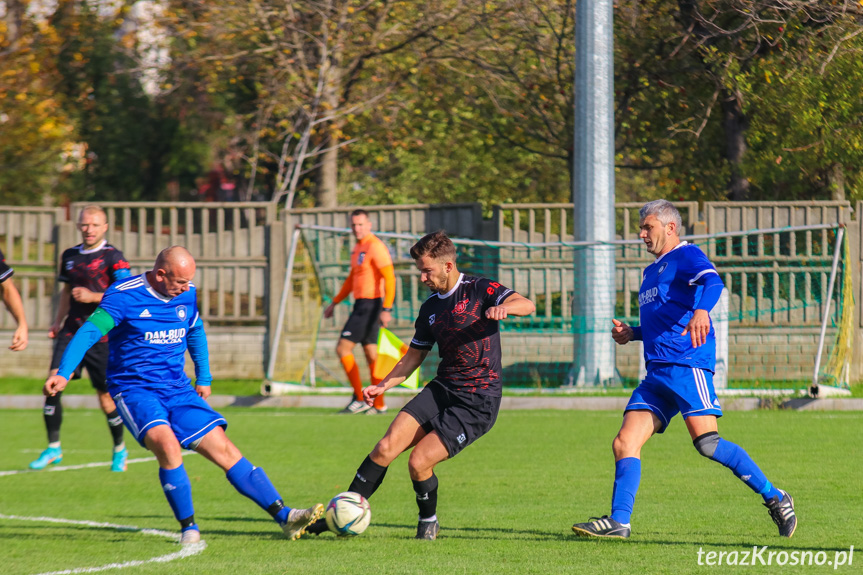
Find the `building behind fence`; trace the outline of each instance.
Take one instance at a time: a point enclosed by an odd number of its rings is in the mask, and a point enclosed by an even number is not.
[[[348,228],[352,208],[279,210],[272,203],[104,203],[109,223],[108,241],[123,251],[135,274],[148,270],[161,248],[176,244],[186,245],[197,258],[199,303],[208,330],[212,368],[216,378],[263,378],[284,281],[291,232],[298,223]],[[3,348],[2,375],[44,376],[50,363],[51,341],[46,337],[57,303],[56,267],[62,250],[81,241],[74,222],[83,203],[68,208],[0,207],[0,247],[13,267],[32,332],[27,351],[15,354]],[[572,204],[512,204],[496,206],[490,219],[483,219],[480,204],[433,205],[366,206],[377,230],[420,235],[441,228],[456,236],[508,242],[550,242],[573,240]],[[860,296],[862,202],[853,211],[849,202],[712,203],[679,202],[686,233],[712,233],[840,222],[847,225],[855,299]],[[758,315],[756,321],[732,323],[729,342],[731,371],[740,379],[776,379],[776,366],[781,365],[786,378],[791,365],[796,379],[810,378],[820,322],[820,308],[801,317],[777,314]],[[788,257],[813,261],[831,252],[827,231],[803,232],[789,257],[762,245],[742,252],[720,242],[710,243],[709,252],[731,290],[731,310],[768,305],[781,309],[779,294],[769,294],[770,276],[781,272]],[[567,298],[574,284],[572,258],[558,248],[550,248],[526,261],[501,249],[495,262],[496,278],[534,299]],[[503,333],[504,359],[509,364],[539,359],[552,365],[572,362],[572,335],[566,330],[539,334]],[[425,294],[407,254],[411,241],[405,240],[393,253],[399,276],[394,331],[405,339],[412,336],[414,313]],[[639,246],[617,252],[617,283],[624,317],[637,317],[637,296],[641,271],[648,260]],[[325,294],[337,291],[348,270],[350,241],[336,238],[315,248]],[[316,357],[322,368],[340,378],[341,369],[333,349],[350,306],[338,306],[336,316],[322,323]],[[618,203],[617,232],[622,239],[637,239],[639,203]],[[640,346],[617,347],[617,368],[625,377],[637,376]],[[9,313],[0,313],[0,338],[10,338],[14,325]],[[824,281],[824,274],[805,271],[804,286]],[[863,378],[863,359],[852,364],[852,380]],[[764,298],[748,298],[747,283],[753,281]],[[854,357],[860,359],[861,339],[857,334]],[[854,324],[859,332],[863,323],[858,309]],[[540,313],[551,314],[551,304]]]

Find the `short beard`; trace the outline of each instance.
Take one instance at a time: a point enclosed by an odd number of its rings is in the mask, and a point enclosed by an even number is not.
[[[434,293],[436,293],[440,294],[445,293],[446,289],[446,282],[447,278],[448,277],[444,276],[442,284],[443,283],[442,287],[437,287],[431,288]]]

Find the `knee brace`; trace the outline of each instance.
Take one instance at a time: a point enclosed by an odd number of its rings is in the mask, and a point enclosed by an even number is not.
[[[693,444],[696,450],[703,456],[712,459],[719,443],[720,439],[718,432],[709,432],[699,436],[693,440]]]

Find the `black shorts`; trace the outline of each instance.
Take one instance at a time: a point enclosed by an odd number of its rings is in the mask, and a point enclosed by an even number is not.
[[[371,344],[377,344],[378,336],[380,325],[380,317],[383,307],[383,301],[381,297],[374,299],[356,299],[353,311],[345,324],[341,333],[341,337],[355,343],[360,343],[364,345]]]
[[[101,392],[107,392],[106,372],[109,353],[108,342],[97,342],[86,353],[80,365],[77,366],[75,371],[72,376],[72,380],[81,378],[82,367],[86,368],[93,387]],[[58,334],[55,339],[52,360],[50,370],[58,369],[60,364],[63,353],[71,340],[72,336],[62,334]]]
[[[420,393],[404,406],[401,410],[412,416],[422,427],[426,433],[436,431],[447,449],[449,457],[453,457],[490,430],[496,422],[501,402],[501,397],[490,396],[473,393],[461,393],[452,391],[433,379]]]

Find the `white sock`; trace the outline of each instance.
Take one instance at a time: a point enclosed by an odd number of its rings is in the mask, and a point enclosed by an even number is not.
[[[433,517],[428,518],[424,518],[420,517],[419,520],[421,522],[432,522],[437,521],[437,519],[436,515],[431,516]]]
[[[48,445],[49,448],[53,448],[60,449],[61,445],[61,442],[57,441],[58,442],[50,442]]]

